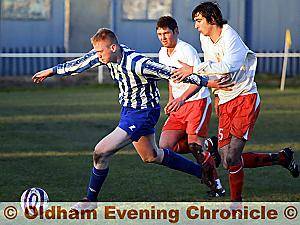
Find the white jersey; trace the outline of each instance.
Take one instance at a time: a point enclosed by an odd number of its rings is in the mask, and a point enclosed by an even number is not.
[[[232,80],[236,84],[232,87],[232,91],[215,90],[215,93],[219,95],[220,100],[219,104],[225,103],[241,95],[253,93],[257,93],[257,88],[254,79],[256,69],[257,61],[255,54],[245,45],[236,31],[228,25],[223,25],[221,35],[215,44],[211,41],[210,37],[200,34],[200,40],[203,52],[204,52],[204,62],[197,67],[194,67],[194,72],[202,75],[206,74],[209,75],[209,79],[216,79],[216,77],[221,77],[220,74],[230,73]]]
[[[178,68],[182,67],[180,63],[177,61],[181,61],[191,66],[198,66],[201,62],[197,52],[195,48],[194,48],[189,44],[185,42],[178,39],[175,47],[171,55],[169,56],[167,52],[167,48],[162,46],[159,52],[159,62],[168,66],[170,66]],[[181,96],[190,86],[190,84],[186,83],[175,83],[171,80],[170,79],[170,84],[172,87],[172,94],[174,98],[177,98]],[[197,93],[190,97],[187,101],[192,101],[204,98],[205,98],[211,95],[207,87],[202,87]]]

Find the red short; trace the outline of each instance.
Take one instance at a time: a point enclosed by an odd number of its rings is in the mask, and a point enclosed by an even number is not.
[[[166,121],[163,127],[162,131],[169,130],[184,130],[189,135],[197,135],[201,137],[208,137],[208,128],[212,110],[210,97],[193,101],[187,102],[182,106],[176,112],[172,112],[169,117]]]
[[[246,95],[241,95],[234,99],[219,106],[219,132],[218,130],[219,148],[221,148],[230,143],[231,137],[234,136],[238,138],[242,138],[246,140],[250,140],[250,137],[253,131],[254,125],[258,116],[260,109],[260,99],[258,94],[250,94]]]

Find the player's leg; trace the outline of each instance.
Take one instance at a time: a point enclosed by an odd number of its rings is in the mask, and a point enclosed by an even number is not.
[[[276,153],[261,153],[251,152],[243,153],[242,155],[242,159],[244,168],[253,168],[269,166],[278,165],[282,166],[288,170],[289,170],[292,176],[296,178],[297,177],[299,177],[299,167],[296,163],[294,157],[294,153],[292,149],[288,147],[283,149]]]
[[[125,131],[118,127],[116,129],[101,140],[96,146],[93,155],[93,163],[94,165],[91,173],[86,197],[80,202],[79,202],[72,207],[72,209],[81,210],[91,210],[97,208],[97,197],[104,182],[108,174],[109,168],[108,169],[109,160],[111,156],[123,147],[131,142],[130,137]]]
[[[229,173],[229,183],[230,187],[231,201],[236,202],[241,202],[242,200],[242,192],[244,180],[244,175],[243,166],[241,158],[242,152],[246,142],[246,140],[232,136],[232,137],[224,157],[225,157],[224,160]]]
[[[112,155],[120,149],[131,142],[130,137],[125,131],[118,127],[116,129],[101,140],[96,146],[93,155],[93,162],[94,166],[91,173],[89,184],[87,192],[87,196],[88,200],[93,201],[97,201],[97,197],[104,182],[107,176],[109,169],[108,164],[109,166],[109,161]]]
[[[213,159],[210,152],[206,151],[203,151],[203,147],[205,139],[207,138],[201,137],[197,135],[189,135],[189,142],[190,142],[189,146],[191,151],[199,164],[200,164],[204,167],[208,165],[206,164],[211,164],[210,167],[210,173],[214,181],[214,186],[210,186],[210,191],[207,192],[209,198],[210,197],[218,197],[225,196],[225,190],[222,185],[216,168],[215,161],[216,160],[208,160],[209,158]]]
[[[231,195],[231,201],[242,201],[242,192],[244,177],[243,165],[242,160],[242,152],[246,142],[250,137],[253,131],[254,125],[259,113],[260,105],[260,99],[258,94],[249,94],[240,96],[224,104],[220,105],[219,130],[219,143],[222,150],[223,165],[229,172],[229,180]]]
[[[160,139],[159,145],[161,149],[168,149],[180,154],[190,153],[192,152],[198,163],[204,161],[204,158],[208,158],[209,156],[202,153],[202,146],[204,145],[204,141],[208,141],[204,137],[200,137],[197,135],[189,135],[189,139],[185,131],[179,130],[167,130],[165,128],[162,133]],[[212,195],[218,196],[222,196],[225,194],[225,190],[223,189],[215,166],[213,166],[212,172],[216,185],[216,187],[219,193],[213,192],[215,191],[211,191],[207,194],[211,197],[215,197]],[[216,148],[217,152],[217,139],[215,136],[216,140],[213,147],[209,138],[208,140],[211,145],[206,145],[211,150],[209,151],[212,155],[212,148]],[[166,121],[165,125],[169,123],[174,124],[171,119]],[[218,153],[218,160],[219,164],[221,159]],[[167,125],[169,129],[172,125]]]
[[[221,163],[221,157],[219,152],[218,141],[218,137],[216,136],[212,136],[206,139],[205,138],[203,149],[206,151],[210,152],[211,156],[214,158],[217,169]]]
[[[211,116],[212,109],[211,105],[211,101],[210,96],[206,98],[197,100],[186,103],[187,107],[185,120],[186,124],[186,132],[188,136],[188,142],[191,151],[196,159],[197,159],[198,163],[201,163],[201,158],[203,158],[202,152],[203,152],[204,143],[205,139],[208,135],[208,131],[209,123]],[[201,145],[201,150],[200,148]]]
[[[143,161],[143,162],[148,163],[155,163],[160,164],[163,158],[163,153],[158,147],[155,142],[155,134],[148,134],[150,135],[143,136],[137,141],[133,142],[133,144],[136,150]]]
[[[207,138],[208,134],[209,123],[211,118],[212,109],[211,102],[211,97],[206,98],[200,99],[186,103],[187,107],[187,114],[185,118],[186,125],[186,132],[188,136],[188,142],[190,150],[196,159],[199,164],[205,165],[206,161],[204,160],[211,156],[211,153],[203,150],[206,149],[205,142]],[[212,168],[212,174],[214,178],[216,186],[213,190],[209,192],[209,197],[224,195],[226,191],[222,187],[216,168],[215,163],[213,163]],[[218,193],[213,192],[217,188]]]
[[[163,129],[163,130],[160,137],[159,143],[159,147],[161,148],[165,148],[170,149],[177,153],[183,154],[187,153],[191,153],[190,152],[186,136],[185,130],[171,130]]]
[[[226,160],[227,153],[229,148],[229,144],[227,144],[223,146],[219,149],[221,157],[221,162],[223,166],[224,169],[228,170],[228,166]]]
[[[254,168],[268,166],[276,165],[280,165],[289,170],[293,177],[299,177],[299,168],[294,159],[294,153],[291,148],[285,148],[276,153],[257,153],[251,152],[243,153],[242,156],[243,168]],[[250,125],[247,131],[243,137],[244,139],[249,140],[251,136],[255,122],[258,116],[260,109],[260,101],[258,95],[248,95],[245,100],[247,101],[251,100],[248,108],[252,104],[254,109],[254,113],[249,112],[246,118],[249,118]]]
[[[205,138],[199,136],[195,134],[188,134],[188,142],[189,148],[195,158],[198,163],[203,163],[204,153],[203,154],[203,149]]]
[[[235,99],[231,101],[224,104],[219,105],[219,117],[218,140],[218,145],[220,150],[223,167],[228,170],[229,174],[229,181],[230,189],[231,201],[242,201],[242,191],[244,175],[241,160],[241,156],[245,143],[243,139],[236,138],[232,133],[240,129],[233,129],[235,120],[235,116],[240,115],[238,110],[242,101],[243,100]],[[244,124],[236,122],[237,126]]]
[[[155,134],[148,134],[150,135],[143,136],[136,142],[132,142],[138,153],[144,162],[149,163],[154,163],[163,165],[172,169],[184,172],[197,177],[203,179],[206,184],[211,186],[213,184],[213,180],[208,171],[212,168],[203,168],[198,164],[168,149],[162,149],[158,148],[155,142]],[[209,159],[213,160],[212,158]]]
[[[194,156],[197,160],[197,162],[202,164],[204,167],[206,163],[211,163],[211,174],[213,178],[215,185],[211,190],[207,192],[209,198],[210,197],[216,197],[225,196],[225,190],[222,185],[219,176],[218,171],[217,171],[215,162],[216,162],[215,158],[214,157],[214,161],[206,161],[207,157],[212,157],[213,159],[211,152],[207,151],[204,151],[205,147],[205,143],[208,139],[204,137],[203,136],[207,135],[207,130],[206,132],[204,128],[204,133],[202,132],[198,133],[198,135],[196,135],[189,134],[189,145],[190,149]],[[219,161],[221,161],[221,158],[218,152]],[[199,136],[199,135],[203,135],[201,136],[203,137]]]
[[[198,100],[186,103],[189,108],[189,110],[187,110],[187,114],[185,120],[186,124],[187,124],[186,128],[186,132],[188,135],[188,144],[192,146],[190,149],[191,149],[193,154],[199,162],[199,157],[200,157],[199,153],[194,151],[193,143],[197,143],[195,144],[202,146],[202,150],[208,150],[207,147],[208,145],[205,144],[208,133],[209,121],[210,121],[212,109],[211,104],[211,99],[212,98],[208,97],[203,99],[198,99]],[[214,152],[212,151],[212,147],[209,149],[212,156]],[[215,149],[216,151],[217,153],[217,149]]]
[[[171,112],[168,118],[165,122],[163,127],[159,142],[159,147],[162,148],[167,148],[181,154],[190,153],[189,147],[187,142],[187,138],[185,130],[186,130],[186,125],[184,119],[184,112],[187,112],[186,107],[186,105],[183,105],[179,110],[175,112]]]
[[[142,160],[146,163],[152,163],[161,164],[176,170],[179,170],[196,176],[201,179],[201,167],[199,164],[195,163],[168,149],[162,149],[158,148],[155,142],[155,135],[153,134],[149,134],[151,135],[144,136],[140,138],[138,142],[132,142],[135,147]]]
[[[136,124],[137,129],[132,132],[131,139],[137,151],[144,162],[149,163],[154,163],[161,164],[170,168],[184,172],[195,176],[202,179],[205,183],[211,185],[214,183],[208,173],[210,164],[206,167],[202,169],[199,164],[195,163],[168,149],[159,149],[156,144],[155,139],[155,130],[154,128],[159,118],[160,108],[156,107],[150,109],[135,111],[132,116],[136,119],[133,122],[137,123]],[[124,131],[126,128],[124,125]]]
[[[272,165],[281,165],[287,168],[295,178],[299,176],[298,166],[295,162],[291,155],[291,150],[287,148],[282,150],[278,153],[264,154],[266,153],[241,153],[245,145],[246,141],[245,139],[237,138],[233,136],[229,145],[223,147],[222,151],[224,160],[225,161],[224,166],[228,169],[229,173],[229,179],[231,194],[231,201],[242,201],[242,192],[244,175],[243,168],[254,168],[254,165],[265,166],[271,157]],[[265,159],[267,161],[262,161]]]

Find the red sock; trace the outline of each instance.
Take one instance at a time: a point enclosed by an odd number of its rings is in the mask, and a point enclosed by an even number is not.
[[[242,191],[243,187],[244,175],[243,167],[240,163],[240,165],[233,166],[229,166],[229,179],[230,189],[231,201],[236,202],[241,202],[242,200]]]
[[[280,152],[276,155],[278,155],[278,164],[281,165],[285,165],[286,163],[286,158],[284,153],[282,152]],[[275,152],[274,154],[276,154]]]
[[[179,140],[175,146],[174,145],[173,151],[180,154],[184,154],[189,153],[191,152],[189,148],[187,138],[183,138]]]
[[[211,174],[214,180],[220,179],[219,178],[219,176],[216,168],[215,166],[215,164],[212,168]],[[210,157],[211,157],[210,153],[207,151],[205,151],[201,153],[203,157],[204,160],[203,160],[202,164],[205,164],[209,158]],[[212,162],[214,163],[214,161]]]
[[[255,153],[249,152],[251,153],[244,153],[242,154],[243,166],[245,168],[253,168],[260,167],[269,166],[273,165],[273,161],[274,161],[271,156],[271,154],[267,153]]]

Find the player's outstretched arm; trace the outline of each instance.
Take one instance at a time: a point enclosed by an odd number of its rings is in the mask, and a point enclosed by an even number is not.
[[[142,75],[148,79],[152,79],[156,80],[163,79],[171,80],[173,72],[176,68],[167,66],[163,64],[155,62],[149,59],[145,61],[144,61],[141,66],[141,71]],[[208,81],[208,78],[204,76],[200,76],[193,74],[187,77],[186,77],[182,80],[183,82],[188,83],[194,84],[203,87],[201,86],[206,86]]]
[[[97,53],[94,49],[89,52],[85,54],[81,57],[58,65],[54,67],[53,66],[53,70],[54,74],[62,76],[75,75],[83,72],[87,70],[96,66],[102,65],[102,62],[101,64],[97,55]]]
[[[102,65],[102,63],[100,63],[99,59],[95,50],[91,50],[91,51],[83,55],[83,56],[70,61],[64,62],[66,63],[59,64],[53,67],[39,72],[35,74],[32,78],[33,82],[38,83],[40,83],[48,77],[55,75],[63,76],[74,75],[81,73],[87,70],[96,66]]]

